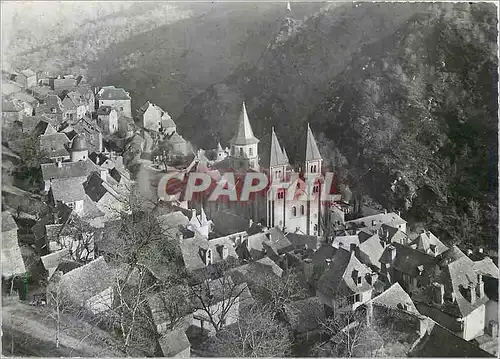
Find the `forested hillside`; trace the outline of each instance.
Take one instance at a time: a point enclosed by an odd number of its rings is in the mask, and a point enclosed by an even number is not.
[[[234,73],[223,82],[213,85],[188,105],[177,121],[183,132],[201,146],[212,146],[218,138],[224,143],[231,137],[240,104],[244,98],[256,135],[260,136],[264,161],[269,145],[270,129],[273,124],[282,143],[292,158],[299,159],[307,120],[318,135],[326,160],[355,190],[358,195],[369,196],[384,208],[405,210],[413,223],[421,223],[449,242],[471,242],[496,245],[497,231],[497,88],[496,8],[493,4],[378,4],[344,5],[331,9],[325,9],[303,23],[291,21],[284,24],[280,43],[270,47],[257,66]],[[213,139],[204,132],[189,129],[197,122],[212,130]]]

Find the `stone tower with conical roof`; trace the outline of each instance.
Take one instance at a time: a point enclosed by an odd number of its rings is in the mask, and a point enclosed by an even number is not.
[[[269,171],[273,181],[282,181],[285,177],[287,167],[289,164],[288,158],[285,150],[281,146],[275,132],[273,126],[272,131],[271,143]]]
[[[318,148],[316,141],[308,123],[307,130],[306,150],[305,165],[305,170],[304,172],[306,176],[311,175],[316,176],[321,173],[322,163],[323,160]]]
[[[88,157],[88,147],[87,149],[85,138],[77,134],[73,140],[72,145],[70,151],[70,160],[73,162],[77,162],[82,160],[86,160]]]
[[[239,118],[237,131],[235,136],[230,141],[230,146],[231,150],[230,157],[230,166],[237,171],[245,171],[250,169],[258,171],[259,169],[258,145],[259,141],[254,135],[250,124],[245,105],[245,103],[243,103]]]

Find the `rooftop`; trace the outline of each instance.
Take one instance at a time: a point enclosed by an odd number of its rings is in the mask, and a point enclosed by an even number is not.
[[[103,86],[97,95],[97,98],[101,100],[130,100],[130,97],[128,93],[122,88],[117,88],[113,86]]]

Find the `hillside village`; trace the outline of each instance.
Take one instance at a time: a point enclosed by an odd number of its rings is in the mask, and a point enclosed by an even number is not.
[[[218,144],[216,149],[197,149],[183,137],[169,113],[149,100],[133,112],[132,99],[126,89],[111,86],[93,87],[83,76],[3,69],[2,76],[2,250],[3,355],[99,355],[96,348],[110,356],[350,356],[485,357],[498,355],[498,276],[497,255],[480,248],[462,248],[444,243],[427,229],[415,232],[399,212],[373,212],[354,201],[347,185],[337,184],[333,203],[323,204],[318,199],[285,201],[287,187],[317,194],[321,185],[304,179],[322,173],[322,158],[312,128],[307,127],[302,162],[292,165],[273,128],[269,160],[259,158],[258,140],[251,129],[252,116],[242,103],[240,117],[234,119],[234,137],[229,144]],[[158,181],[167,172],[206,173],[216,184],[225,173],[264,172],[278,182],[248,204],[206,201],[209,195],[189,201],[166,202],[157,196]]]

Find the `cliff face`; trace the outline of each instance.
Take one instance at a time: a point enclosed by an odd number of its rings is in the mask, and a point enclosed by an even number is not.
[[[260,148],[264,162],[268,151],[271,126],[275,126],[277,134],[292,160],[300,160],[305,136],[305,121],[310,122],[328,164],[353,186],[358,195],[368,196],[384,207],[404,210],[413,222],[421,222],[446,240],[457,242],[496,242],[497,224],[497,107],[496,8],[487,4],[363,4],[358,6],[349,4],[326,8],[302,22],[288,20],[253,68],[241,68],[222,82],[211,86],[187,105],[177,122],[183,133],[200,147],[214,147],[217,140],[225,144],[233,133],[241,100],[245,100],[255,134],[262,140]],[[212,132],[199,131],[200,126]]]

